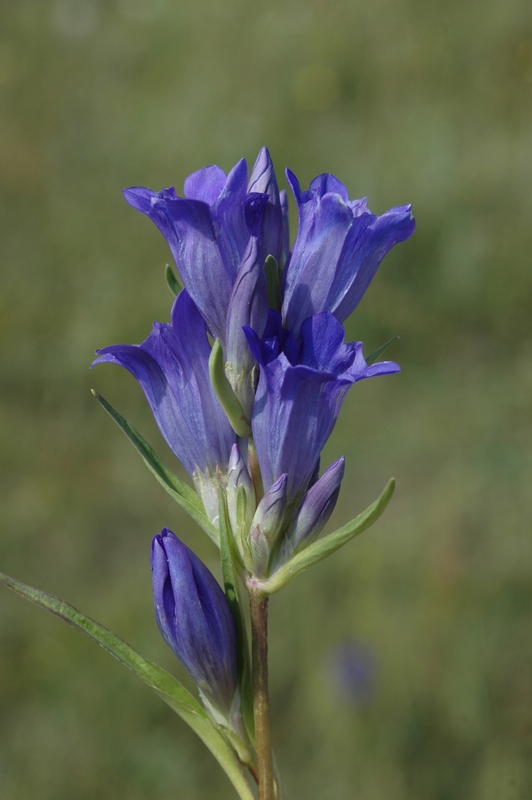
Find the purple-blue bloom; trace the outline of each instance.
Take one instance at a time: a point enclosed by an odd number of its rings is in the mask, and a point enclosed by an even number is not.
[[[213,575],[197,556],[170,531],[166,528],[152,540],[151,561],[155,612],[158,626],[166,642],[186,668],[208,702],[227,719],[231,719],[238,684],[237,665],[237,636],[235,623],[228,601]]]
[[[228,175],[219,167],[214,165],[203,168],[188,177],[184,185],[184,198],[179,197],[173,187],[157,192],[141,187],[132,187],[123,191],[128,203],[151,219],[166,238],[184,285],[207,323],[211,333],[225,345],[226,335],[226,319],[232,290],[251,236],[258,238],[262,265],[267,254],[272,254],[279,260],[286,247],[282,200],[279,193],[271,159],[265,147],[259,154],[248,183],[248,167],[244,159],[238,162]],[[257,220],[257,204],[263,212]]]
[[[128,369],[138,381],[145,394],[159,428],[168,445],[194,480],[204,502],[208,516],[213,521],[218,515],[218,505],[216,475],[217,468],[226,473],[231,452],[236,436],[212,389],[208,369],[210,350],[205,323],[185,289],[176,298],[172,309],[171,324],[155,323],[149,337],[140,345],[114,345],[97,351],[98,357],[93,364],[105,362],[115,363]]]
[[[148,216],[166,237],[185,288],[174,302],[171,325],[157,323],[142,345],[117,345],[99,350],[96,362],[111,361],[127,368],[140,383],[164,438],[193,479],[211,521],[217,524],[220,488],[225,491],[230,522],[242,563],[252,572],[266,574],[317,537],[334,509],[343,476],[343,459],[336,462],[319,478],[319,456],[334,426],[347,391],[359,380],[400,370],[394,362],[366,364],[360,342],[345,343],[343,323],[361,299],[385,254],[397,243],[408,238],[416,228],[410,206],[399,206],[377,217],[368,210],[365,199],[350,201],[346,187],[332,174],[318,175],[303,192],[294,174],[286,173],[299,210],[299,229],[291,252],[289,248],[286,193],[279,191],[269,151],[261,149],[250,176],[244,158],[227,174],[215,164],[196,171],[184,181],[184,197],[179,197],[173,187],[157,192],[137,186],[123,191],[128,203]],[[254,448],[234,433],[224,408],[241,436],[252,430]],[[210,334],[217,340],[211,366],[213,385],[209,376]]]
[[[302,191],[295,175],[287,169],[287,178],[298,205],[299,215],[299,230],[284,273],[284,287],[282,313],[284,326],[298,334],[304,320],[320,312],[330,311],[341,323],[351,314],[360,301],[387,252],[397,243],[405,240],[414,232],[415,224],[410,205],[393,208],[378,218],[367,209],[366,199],[349,200],[346,187],[330,173],[315,177],[307,191]]]
[[[252,429],[265,491],[286,472],[288,477],[287,506],[299,500],[310,484],[322,449],[332,431],[347,392],[353,384],[365,378],[397,372],[400,368],[393,362],[381,362],[368,366],[362,354],[362,342],[344,344],[344,330],[342,325],[331,313],[323,312],[305,320],[301,326],[300,341],[280,328],[278,315],[273,311],[264,337],[261,341],[250,328],[245,331],[253,353],[260,364],[260,376],[252,419]]]

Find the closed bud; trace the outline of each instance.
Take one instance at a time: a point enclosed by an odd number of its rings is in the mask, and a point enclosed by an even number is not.
[[[166,642],[194,679],[208,708],[218,720],[230,722],[238,705],[237,686],[237,635],[235,623],[228,601],[213,575],[194,553],[179,540],[172,532],[165,528],[161,533],[155,536],[152,543],[151,560],[155,612],[158,626]]]
[[[287,532],[276,559],[276,566],[281,566],[295,553],[317,539],[330,517],[336,505],[345,468],[345,460],[342,456],[328,468],[321,477],[312,486],[306,494]]]
[[[259,503],[251,524],[248,540],[248,551],[245,555],[245,566],[251,574],[257,577],[267,576],[270,557],[282,527],[285,513],[287,497],[287,475],[283,474],[271,487]]]
[[[243,459],[238,445],[234,444],[232,449],[228,468],[226,493],[229,518],[233,534],[238,550],[243,561],[245,560],[245,553],[248,547],[247,539],[256,506],[255,494],[251,478],[247,467]]]

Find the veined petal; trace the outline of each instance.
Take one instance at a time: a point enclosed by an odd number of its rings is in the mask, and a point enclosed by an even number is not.
[[[186,178],[184,184],[184,194],[186,198],[203,201],[210,206],[215,203],[224,188],[227,178],[225,172],[219,167],[215,165],[210,165],[193,173]]]
[[[217,467],[226,470],[231,449],[236,437],[211,388],[208,372],[209,345],[204,321],[185,289],[176,299],[172,312],[172,324],[155,323],[151,335],[140,345],[116,345],[100,350],[94,363],[111,362],[121,365],[132,373],[143,389],[162,435],[191,476],[197,471],[214,473]]]
[[[134,187],[124,191],[125,198],[129,204],[149,217],[157,226],[166,239],[185,287],[194,301],[213,334],[225,340],[225,316],[234,278],[232,266],[229,270],[221,255],[211,211],[207,203],[194,199],[177,198],[174,188],[157,193]]]
[[[409,205],[391,209],[379,218],[367,210],[366,199],[349,201],[346,187],[332,175],[326,174],[314,178],[307,191],[302,191],[296,177],[288,169],[287,178],[297,202],[299,213],[299,231],[285,273],[283,313],[283,323],[297,334],[303,321],[311,315],[330,310],[341,322],[345,320],[357,305],[370,283],[382,259],[395,244],[406,239],[414,232],[415,224]]]
[[[300,220],[300,227],[286,272],[282,313],[285,326],[297,334],[303,321],[314,314],[327,309],[326,302],[330,289],[331,274],[342,253],[344,242],[353,221],[351,210],[338,194],[327,194],[322,198],[313,197],[299,206]]]
[[[283,255],[284,245],[284,229],[283,210],[273,164],[268,149],[264,146],[259,153],[253,168],[248,187],[248,193],[263,193],[269,198],[262,217],[261,252],[262,264],[268,255],[272,255],[279,263]]]
[[[266,347],[249,329],[246,334],[261,365],[261,370],[252,420],[252,428],[265,490],[285,472],[288,476],[288,504],[296,502],[308,487],[321,451],[333,428],[347,392],[354,383],[365,378],[398,371],[399,367],[391,361],[368,366],[363,356],[361,343],[343,343],[344,328],[330,313],[324,312],[306,320],[301,327],[301,342],[299,349],[287,346],[291,338],[286,339],[283,352],[276,356],[271,346]]]
[[[248,176],[248,169],[245,159],[241,159],[233,168],[228,175],[223,189],[216,201],[211,207],[211,212],[219,251],[232,287],[249,239],[249,231],[246,223],[244,202],[246,197],[246,191]]]
[[[290,503],[306,488],[313,474],[316,462],[337,418],[342,400],[351,385],[351,380],[339,379],[328,373],[322,373],[301,365],[292,367],[283,352],[279,357],[262,368],[253,415],[252,426],[264,486],[266,490],[285,472],[288,476],[287,492]]]
[[[289,248],[290,246],[289,223],[288,199],[286,190],[280,190],[280,202],[282,214],[283,234],[283,244],[280,263],[281,267],[285,265],[288,259]]]
[[[409,238],[415,230],[415,221],[411,212],[411,205],[391,209],[379,217],[374,217],[372,222],[355,238],[347,237],[340,261],[338,274],[350,273],[352,280],[342,279],[341,284],[345,287],[343,298],[339,292],[336,298],[330,298],[330,309],[340,321],[344,321],[355,309],[368,287],[384,257],[394,245]],[[356,270],[352,269],[356,263]]]

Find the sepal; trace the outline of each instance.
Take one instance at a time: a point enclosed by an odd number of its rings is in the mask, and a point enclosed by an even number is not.
[[[234,392],[225,372],[223,353],[222,346],[218,338],[214,342],[209,360],[209,371],[212,387],[233,429],[238,436],[247,437],[251,436],[251,428],[240,403]]]
[[[268,255],[265,261],[264,268],[266,279],[268,299],[268,304],[270,308],[277,312],[281,312],[281,271],[278,263],[273,255]]]
[[[165,279],[171,293],[175,298],[179,294],[183,287],[181,285],[174,272],[172,268],[169,264],[166,264],[165,269]]]

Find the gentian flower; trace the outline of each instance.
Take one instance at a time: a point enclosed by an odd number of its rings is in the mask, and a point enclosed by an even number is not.
[[[228,601],[213,575],[197,556],[170,531],[166,528],[152,540],[151,562],[154,604],[157,623],[166,642],[180,660],[196,683],[209,708],[223,721],[230,721],[238,709],[237,640],[236,626]]]
[[[279,261],[285,248],[286,231],[282,204],[272,163],[267,149],[263,148],[259,154],[248,184],[248,168],[244,159],[238,162],[228,175],[218,166],[208,166],[190,175],[184,182],[184,198],[178,197],[173,187],[157,192],[141,187],[134,187],[124,190],[124,196],[129,204],[149,217],[164,235],[168,243],[184,285],[207,323],[210,331],[225,347],[226,335],[226,320],[231,294],[251,236],[255,235],[260,241],[260,257],[263,265],[266,255],[271,254]],[[259,231],[253,229],[256,222],[256,208],[258,199],[265,203]]]
[[[353,384],[365,378],[397,372],[400,368],[393,362],[383,362],[367,365],[362,353],[362,342],[344,344],[344,330],[342,325],[330,312],[323,312],[305,320],[300,329],[300,341],[279,327],[279,316],[272,312],[264,340],[260,340],[250,328],[245,330],[252,351],[260,364],[260,375],[252,418],[252,429],[265,492],[286,472],[287,478],[287,506],[298,502],[310,484],[322,449],[333,429],[345,396]]]
[[[369,285],[385,255],[397,243],[405,240],[414,232],[415,224],[410,205],[393,208],[378,218],[367,209],[366,199],[349,200],[346,187],[334,175],[324,174],[314,179],[307,191],[302,191],[295,175],[287,169],[287,178],[298,205],[299,215],[299,229],[284,275],[284,287],[282,313],[284,327],[298,335],[304,320],[320,312],[330,311],[341,323],[353,312]]]
[[[218,518],[218,483],[217,472],[226,473],[232,446],[236,441],[236,436],[215,395],[209,379],[208,362],[210,350],[205,323],[187,292],[183,290],[174,301],[171,324],[155,323],[149,337],[140,345],[114,345],[97,351],[98,357],[93,364],[105,362],[115,363],[128,369],[138,381],[145,394],[159,428],[168,445],[194,480],[197,489],[202,497],[207,514],[212,522]]]

